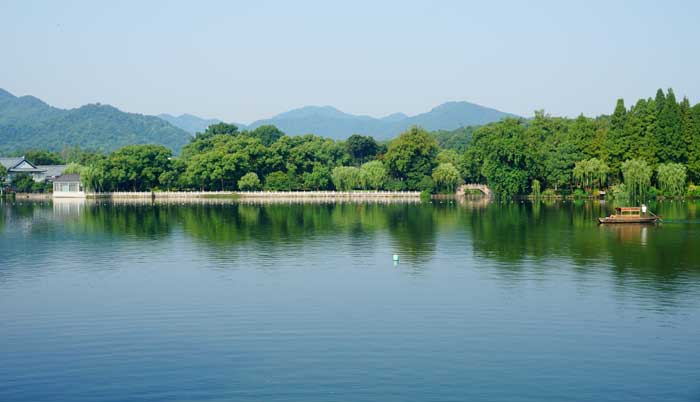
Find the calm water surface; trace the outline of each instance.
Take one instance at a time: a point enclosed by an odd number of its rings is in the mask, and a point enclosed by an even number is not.
[[[654,210],[670,219],[661,226],[597,227],[593,218],[608,213],[610,206],[588,203],[376,205],[366,204],[302,205],[130,205],[19,202],[0,205],[0,401],[6,401],[434,401],[700,401],[700,204],[675,202],[655,205]],[[400,254],[400,265],[392,264],[393,253]]]

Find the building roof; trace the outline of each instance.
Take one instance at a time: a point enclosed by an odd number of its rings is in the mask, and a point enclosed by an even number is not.
[[[0,165],[4,166],[8,171],[23,162],[26,159],[23,157],[0,157]]]
[[[64,174],[55,179],[54,182],[58,183],[65,182],[80,182],[80,175],[78,174]]]
[[[45,176],[48,177],[57,177],[61,175],[65,169],[66,169],[67,165],[36,165],[37,169],[44,171]]]

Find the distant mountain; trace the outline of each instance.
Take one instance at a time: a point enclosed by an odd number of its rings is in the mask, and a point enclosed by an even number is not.
[[[174,116],[169,114],[161,114],[156,117],[158,117],[168,122],[174,126],[178,127],[194,135],[199,132],[204,132],[208,126],[222,122],[220,119],[207,119],[189,114],[182,114],[178,116]],[[243,129],[244,125],[235,124],[240,128],[238,129]]]
[[[126,145],[149,143],[165,145],[176,152],[192,138],[189,133],[157,117],[123,112],[113,106],[98,104],[90,104],[74,109],[62,109],[53,107],[32,96],[17,97],[7,91],[0,89],[0,151],[5,152],[19,151],[39,148],[53,150],[60,150],[68,146],[79,146],[84,149],[110,151]]]
[[[298,135],[310,133],[337,139],[344,139],[353,134],[371,135],[378,139],[388,139],[394,137],[413,125],[418,125],[428,130],[452,130],[462,127],[486,124],[492,122],[498,121],[506,117],[517,117],[514,115],[468,102],[448,102],[434,108],[428,112],[413,116],[408,116],[402,113],[395,113],[382,118],[348,114],[330,106],[308,106],[286,112],[275,116],[269,119],[259,120],[250,124],[248,128],[255,128],[262,125],[273,124],[289,135]]]

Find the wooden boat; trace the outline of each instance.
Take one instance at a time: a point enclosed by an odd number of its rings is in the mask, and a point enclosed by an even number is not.
[[[615,210],[619,213],[602,218],[598,218],[598,224],[628,224],[632,223],[639,224],[651,224],[659,222],[662,218],[647,211],[642,212],[642,208],[638,207],[619,207]]]

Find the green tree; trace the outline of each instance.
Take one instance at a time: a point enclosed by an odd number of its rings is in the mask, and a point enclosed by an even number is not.
[[[60,153],[54,151],[40,150],[30,150],[26,151],[24,155],[26,159],[35,165],[61,165],[65,163],[65,161]]]
[[[323,190],[328,189],[331,182],[331,174],[330,169],[320,164],[316,164],[311,172],[305,172],[302,177],[303,178],[304,188],[308,190]]]
[[[361,166],[361,170],[365,181],[365,187],[369,189],[378,190],[383,188],[387,180],[388,176],[387,171],[384,165],[381,161],[371,161],[365,163]]]
[[[338,166],[333,169],[331,175],[332,181],[337,190],[342,191],[349,191],[355,189],[360,189],[364,187],[364,178],[362,172],[359,168],[352,166]]]
[[[417,189],[426,176],[429,178],[432,171],[436,164],[436,159],[439,149],[435,138],[419,127],[413,126],[390,143],[386,154],[384,160],[391,176],[406,182],[409,189]]]
[[[448,162],[439,164],[433,171],[432,178],[435,184],[439,190],[443,190],[451,193],[455,191],[455,189],[462,181],[462,179],[458,169],[451,163]]]
[[[685,144],[683,139],[681,110],[679,105],[676,101],[673,90],[669,88],[663,107],[658,115],[657,124],[658,154],[660,163],[675,162],[684,163],[687,157]]]
[[[276,171],[269,174],[265,177],[264,189],[268,191],[291,191],[293,183],[288,174],[284,172],[280,171]]]
[[[621,167],[624,179],[625,188],[626,188],[632,202],[645,202],[651,182],[652,169],[645,161],[638,159],[632,159],[623,162]]]
[[[539,198],[541,194],[541,184],[539,180],[535,179],[531,181],[531,195],[535,198]]]
[[[159,183],[159,177],[166,171],[171,169],[171,151],[166,147],[159,145],[131,145],[122,148],[110,154],[108,158],[100,162],[95,168],[101,171],[97,174],[100,178],[100,187],[108,191],[148,191],[157,187]]]
[[[662,89],[660,88],[659,88],[656,93],[655,100],[656,112],[658,116],[664,108],[665,107],[666,97]]]
[[[499,122],[482,127],[474,132],[471,148],[468,152],[473,163],[480,167],[480,175],[483,176],[497,198],[507,198],[519,194],[523,194],[527,188],[529,167],[532,163],[525,138],[526,128],[523,121],[518,119],[505,119]]]
[[[351,158],[353,159],[354,163],[358,165],[367,161],[375,157],[379,150],[379,146],[374,138],[370,136],[365,136],[354,134],[349,137],[345,143],[347,151]]]
[[[14,175],[12,180],[11,185],[14,191],[18,193],[31,193],[35,192],[36,184],[32,176],[26,173],[20,173],[15,175]]]
[[[238,186],[240,190],[245,191],[253,191],[261,189],[261,183],[258,176],[255,172],[249,172],[244,175],[241,178],[238,182]]]
[[[629,142],[629,152],[623,156],[627,159],[635,157],[645,160],[651,164],[655,164],[657,160],[657,143],[655,138],[657,111],[653,100],[648,100],[640,99],[629,111],[625,128],[625,135]]]
[[[6,185],[7,175],[8,177],[8,172],[6,168],[2,165],[0,165],[0,195],[3,192]]]
[[[460,161],[460,155],[456,150],[452,149],[442,149],[438,154],[436,160],[438,164],[447,163],[452,163],[455,167],[459,165]]]
[[[662,190],[665,195],[672,196],[679,196],[683,195],[685,191],[686,175],[686,167],[681,164],[675,163],[669,163],[667,164],[660,164],[657,168],[657,181],[661,190]]]
[[[687,165],[688,169],[688,173],[690,180],[697,184],[700,183],[700,104],[697,104],[690,109],[690,120],[686,123],[690,126],[686,133],[686,141],[688,144],[688,161]]]
[[[619,170],[621,163],[631,157],[630,153],[632,145],[626,129],[627,117],[627,111],[625,107],[623,99],[618,99],[613,115],[611,117],[610,129],[607,136],[605,147],[607,153],[607,157],[614,172]]]
[[[195,136],[202,138],[207,137],[212,137],[218,135],[235,135],[239,134],[239,130],[236,125],[222,122],[220,123],[212,124],[206,129],[204,133],[199,133]]]
[[[579,161],[575,165],[573,171],[573,175],[581,187],[587,188],[596,187],[601,188],[605,186],[608,174],[610,169],[606,163],[596,158],[590,158],[592,159]]]
[[[262,125],[249,132],[249,135],[260,140],[262,144],[268,147],[284,136],[286,134],[273,125]]]

